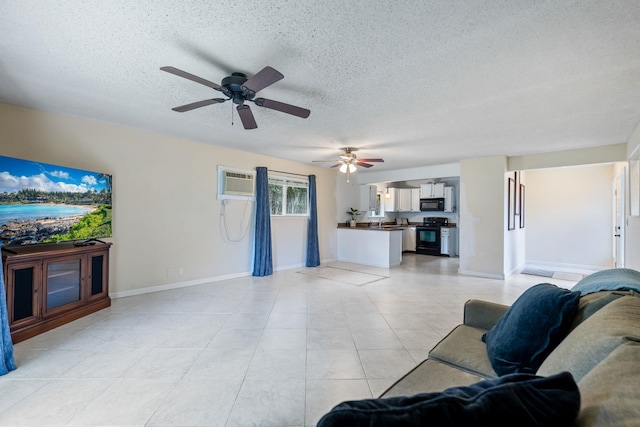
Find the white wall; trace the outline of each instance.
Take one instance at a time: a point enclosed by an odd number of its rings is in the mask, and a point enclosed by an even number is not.
[[[627,144],[623,143],[580,149],[560,151],[530,155],[509,157],[508,162],[508,170],[512,171],[519,170],[531,170],[544,169],[573,166],[582,166],[590,164],[601,164],[618,162],[626,159]]]
[[[626,240],[625,241],[625,267],[640,270],[640,217],[631,217],[627,215],[629,211],[627,206]],[[628,143],[627,152],[627,156],[630,156],[636,148],[640,146],[640,124],[632,135]],[[627,185],[627,191],[630,191],[630,185]]]
[[[524,193],[525,211],[526,205],[529,201],[527,195],[528,189],[526,185],[527,179],[527,173],[519,171],[517,178],[514,171],[506,173],[504,183],[506,202],[509,203],[509,197],[507,197],[508,183],[509,178],[514,179],[515,191],[515,198],[511,203],[511,209],[515,209],[513,215],[515,228],[511,230],[507,230],[509,210],[506,204],[505,211],[505,239],[504,243],[505,247],[504,264],[503,268],[506,277],[519,271],[524,267],[526,259],[526,250],[525,246],[527,234],[527,217],[525,212],[525,218],[524,228],[520,228],[520,221],[522,212],[516,209],[515,203],[519,203],[519,198],[520,184],[524,184]]]
[[[469,274],[493,278],[505,278],[504,259],[506,225],[505,221],[506,217],[505,177],[507,161],[505,156],[496,156],[483,158],[462,160],[460,164],[460,217],[459,236],[460,273]]]
[[[344,223],[351,218],[346,212],[352,207],[359,209],[360,201],[360,185],[355,177],[355,174],[351,174],[350,182],[346,182],[346,174],[338,172],[336,175],[335,188],[336,208],[335,223]],[[364,221],[364,216],[361,216],[357,221]],[[338,168],[330,169],[334,171]]]
[[[554,265],[567,268],[600,270],[613,267],[612,235],[612,186],[614,178],[615,166],[610,165],[574,167],[526,171],[526,252],[527,264],[539,264]]]
[[[335,220],[336,216],[335,171],[327,169],[169,136],[67,116],[0,104],[0,154],[8,156],[113,174],[113,246],[111,251],[110,290],[112,294],[127,295],[146,288],[167,286],[179,282],[205,281],[248,274],[252,271],[253,253],[252,233],[236,244],[226,242],[220,220],[221,202],[216,200],[217,180],[216,164],[245,170],[265,165],[270,169],[317,176],[318,223],[321,260],[335,259]],[[306,218],[295,220],[273,220],[274,269],[304,264],[306,251],[302,242],[306,241]],[[246,202],[234,201],[226,207],[231,239],[239,237]],[[185,272],[179,277],[167,277],[167,270],[180,268]],[[253,214],[253,205],[247,208]]]

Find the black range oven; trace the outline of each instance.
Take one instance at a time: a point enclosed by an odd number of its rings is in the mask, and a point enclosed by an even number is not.
[[[448,226],[448,218],[434,217],[425,217],[423,220],[423,226],[416,226],[416,253],[420,254],[435,255],[441,255],[441,226]]]

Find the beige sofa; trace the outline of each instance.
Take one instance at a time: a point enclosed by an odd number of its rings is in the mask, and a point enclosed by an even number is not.
[[[571,331],[547,357],[537,371],[535,375],[546,376],[565,371],[572,373],[580,391],[581,405],[576,426],[640,426],[640,294],[633,291],[602,291],[581,296],[577,314],[571,327]],[[471,299],[465,305],[463,323],[455,328],[429,352],[428,358],[391,386],[381,397],[405,396],[431,392],[438,392],[451,387],[470,385],[479,381],[497,377],[488,357],[486,345],[481,339],[483,334],[493,327],[501,316],[509,310],[508,306]]]

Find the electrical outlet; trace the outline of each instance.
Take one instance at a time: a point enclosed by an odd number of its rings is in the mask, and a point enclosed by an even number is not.
[[[174,270],[172,269],[167,269],[167,278],[172,278],[174,275]]]
[[[184,269],[183,267],[179,267],[178,271],[178,275],[181,276],[184,274]]]

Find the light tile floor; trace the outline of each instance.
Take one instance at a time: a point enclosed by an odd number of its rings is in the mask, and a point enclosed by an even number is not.
[[[398,378],[426,357],[428,350],[462,319],[463,302],[473,297],[510,305],[524,290],[537,283],[550,282],[568,288],[576,282],[516,274],[505,281],[458,275],[458,259],[409,254],[404,257],[402,266],[387,270],[335,262],[315,269],[302,268],[278,272],[267,278],[249,277],[114,300],[111,307],[14,346],[18,369],[0,378],[0,426],[174,426],[231,427],[254,426],[314,426],[323,414],[341,401],[378,396]]]

